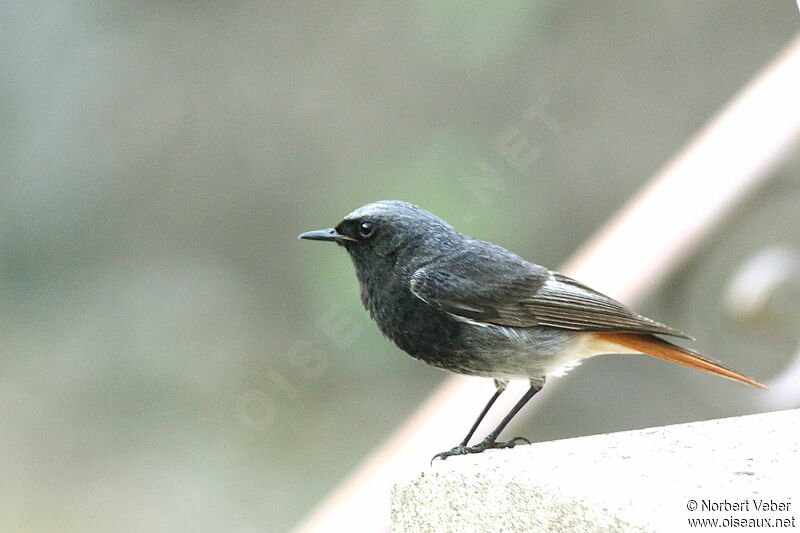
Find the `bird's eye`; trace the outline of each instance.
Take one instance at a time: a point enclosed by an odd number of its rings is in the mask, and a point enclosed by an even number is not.
[[[359,226],[359,236],[363,238],[368,238],[372,236],[375,230],[375,223],[368,221],[363,221]]]

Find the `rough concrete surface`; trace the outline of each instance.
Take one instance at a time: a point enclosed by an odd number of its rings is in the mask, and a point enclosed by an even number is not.
[[[557,531],[584,532],[615,531],[644,531],[651,532],[747,530],[800,531],[800,409],[785,411],[548,442],[438,461],[394,486],[392,493],[392,530],[396,532],[518,532]],[[688,519],[718,519],[717,526],[691,526]],[[756,523],[756,519],[770,519],[772,528]],[[774,527],[778,520],[784,521],[784,527]]]

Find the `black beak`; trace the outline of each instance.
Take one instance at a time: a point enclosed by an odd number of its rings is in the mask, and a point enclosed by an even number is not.
[[[302,233],[299,237],[300,239],[341,242],[342,240],[355,241],[353,238],[339,233],[333,228],[322,230],[318,230]]]

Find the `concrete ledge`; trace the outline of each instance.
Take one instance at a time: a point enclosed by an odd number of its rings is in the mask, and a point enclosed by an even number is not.
[[[568,531],[575,532],[622,531],[670,532],[738,529],[757,530],[770,519],[771,532],[800,530],[800,409],[549,442],[438,461],[411,479],[394,485],[392,492],[392,532],[499,532]],[[717,519],[717,524],[689,524],[690,519]]]

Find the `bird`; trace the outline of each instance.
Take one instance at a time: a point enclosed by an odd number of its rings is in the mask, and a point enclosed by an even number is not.
[[[411,203],[395,200],[372,202],[349,213],[333,228],[302,233],[300,239],[332,242],[344,248],[352,260],[360,288],[360,299],[382,333],[409,355],[426,363],[451,372],[494,379],[495,391],[463,440],[453,448],[434,455],[432,460],[531,443],[524,436],[498,441],[499,435],[526,403],[541,390],[549,377],[561,376],[587,358],[604,354],[643,354],[764,389],[764,385],[694,351],[665,340],[662,336],[692,339],[688,334],[636,313],[619,302],[563,274],[528,261],[498,245],[461,234],[441,218]],[[501,421],[482,441],[469,444],[482,420],[513,379],[527,379],[530,387]]]

